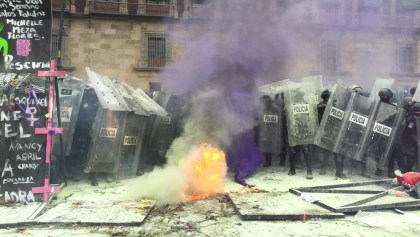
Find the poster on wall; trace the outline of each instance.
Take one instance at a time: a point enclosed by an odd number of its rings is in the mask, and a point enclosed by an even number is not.
[[[50,62],[51,30],[52,25],[51,0],[0,0],[0,72],[31,73],[36,73],[40,70],[49,68]]]

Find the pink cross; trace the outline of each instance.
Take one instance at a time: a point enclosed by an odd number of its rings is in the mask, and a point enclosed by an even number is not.
[[[42,77],[45,76],[49,76],[49,96],[48,111],[49,115],[47,121],[47,128],[35,128],[35,134],[47,134],[46,147],[46,158],[45,163],[46,161],[48,171],[46,176],[44,180],[44,187],[32,187],[32,193],[43,193],[43,202],[48,204],[48,194],[54,192],[60,192],[60,187],[49,186],[49,167],[50,163],[51,143],[51,136],[63,132],[63,128],[52,128],[52,113],[53,109],[54,89],[54,83],[55,77],[60,76],[64,76],[66,71],[55,71],[55,60],[51,60],[50,65],[50,71],[38,71],[38,76]]]

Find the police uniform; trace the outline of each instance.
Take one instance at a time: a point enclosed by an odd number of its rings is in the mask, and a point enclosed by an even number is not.
[[[411,111],[409,115],[406,119],[406,123],[405,124],[403,133],[401,138],[402,142],[402,153],[404,168],[401,168],[401,171],[404,173],[412,170],[413,165],[418,155],[417,150],[418,149],[417,144],[417,133],[416,116]]]
[[[326,172],[325,169],[327,157],[328,159],[331,154],[332,153],[333,154],[335,166],[336,168],[336,174],[335,174],[337,178],[345,178],[345,174],[343,173],[345,156],[332,152],[320,147],[317,148],[320,157],[320,161],[321,169],[319,174],[323,176]],[[318,122],[320,123],[322,119],[324,113],[330,96],[330,91],[326,90],[322,92],[321,97],[324,100],[317,105],[318,118]]]

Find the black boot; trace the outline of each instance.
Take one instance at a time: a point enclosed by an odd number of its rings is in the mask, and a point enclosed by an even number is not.
[[[367,165],[366,163],[362,161],[361,165],[362,169],[361,174],[363,177],[369,178],[371,177],[367,172]]]
[[[312,171],[310,170],[307,171],[306,179],[313,179]]]
[[[296,174],[295,169],[290,169],[288,173],[289,176],[292,176]]]
[[[265,164],[262,166],[267,167],[268,167],[272,165],[271,162],[272,158],[271,160],[271,157],[266,157],[265,160]]]
[[[91,185],[94,186],[98,186],[98,181],[97,181],[95,173],[91,173],[89,176],[89,180],[91,181]]]
[[[391,169],[389,169],[388,172],[388,177],[391,178],[395,178],[395,174],[393,170]]]
[[[345,179],[348,177],[343,173],[336,173],[336,178],[337,180],[341,179]]]
[[[285,156],[281,156],[280,158],[280,162],[279,165],[281,166],[285,166],[285,162],[286,158]]]

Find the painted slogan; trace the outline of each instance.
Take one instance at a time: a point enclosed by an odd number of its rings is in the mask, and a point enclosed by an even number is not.
[[[46,167],[45,163],[46,151],[46,135],[35,135],[35,128],[45,128],[48,114],[48,88],[49,82],[48,78],[37,77],[38,70],[50,69],[51,23],[51,0],[0,0],[0,140],[0,202],[29,202],[42,200],[42,195],[32,193],[32,188],[44,186],[45,173]]]
[[[41,69],[49,68],[50,60],[51,30],[51,0],[0,0],[0,72],[15,72],[17,73],[36,72]]]
[[[1,110],[0,117],[0,199],[9,202],[22,202],[39,201],[41,196],[32,194],[32,187],[38,187],[43,186],[44,178],[46,147],[46,135],[35,135],[35,128],[41,128],[46,126],[46,115],[48,112],[48,80],[29,73],[16,74],[12,73],[0,73],[0,85],[2,93],[0,99]]]

